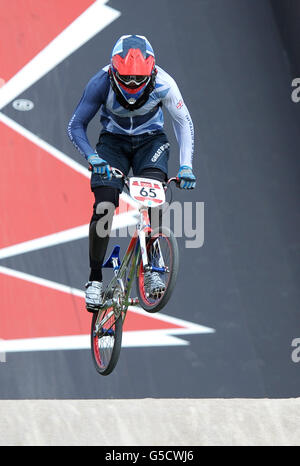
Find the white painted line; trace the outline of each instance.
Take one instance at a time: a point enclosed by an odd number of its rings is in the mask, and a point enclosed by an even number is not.
[[[93,4],[62,32],[28,63],[12,78],[0,88],[0,109],[17,97],[70,55],[120,16],[121,12],[104,4],[109,0],[97,0]]]
[[[73,350],[90,349],[90,337],[89,333],[84,335],[64,336],[38,338],[7,340],[0,340],[0,353],[4,354],[12,352],[43,351]],[[122,343],[122,348],[139,347],[170,346],[186,346],[190,343],[180,338],[169,335],[167,331],[155,330],[149,331],[133,331],[123,332]]]
[[[164,330],[147,330],[145,331],[128,331],[123,333],[122,342],[122,347],[126,348],[131,347],[137,347],[172,346],[188,346],[189,342],[180,338],[171,335],[172,331]]]
[[[0,259],[2,259],[26,253],[30,252],[44,248],[55,246],[63,243],[80,239],[88,236],[88,225],[84,225],[77,227],[49,235],[44,236],[39,238],[16,244],[5,248],[0,249]]]
[[[1,259],[24,253],[78,239],[88,236],[88,225],[83,225],[77,227],[39,238],[20,243],[4,248],[0,249],[0,259]],[[90,176],[89,170],[74,160],[16,122],[0,112],[0,121],[29,140],[47,153],[51,155],[61,162],[73,169],[87,178],[91,177]],[[120,197],[127,204],[128,204],[136,210],[123,213],[114,217],[114,222],[112,228],[113,231],[120,228],[135,225],[137,222],[137,204],[127,193],[122,193]]]
[[[86,297],[84,291],[74,288],[46,279],[33,275],[6,267],[0,265],[0,273],[19,279],[27,281],[38,285],[43,286],[59,291],[77,296],[82,298]],[[183,334],[187,328],[188,333],[215,333],[214,329],[171,316],[162,313],[154,314],[148,313],[138,306],[130,306],[129,309],[131,312],[149,317],[149,318],[158,319],[184,328],[176,329],[171,329],[171,333],[178,333]]]
[[[54,157],[61,162],[83,175],[87,178],[90,178],[90,172],[88,171],[88,167],[86,167],[77,162],[42,139],[18,123],[1,112],[0,113],[0,121],[42,149],[46,152]],[[138,208],[138,203],[133,199],[126,193],[124,192],[120,195],[123,201],[133,207],[137,212]]]
[[[88,237],[89,231],[89,224],[86,224],[66,230],[17,244],[0,249],[0,260],[6,258],[50,247],[56,246],[60,244]],[[134,211],[130,211],[125,213],[115,216],[113,220],[112,231],[125,227],[134,225],[138,222]]]
[[[0,273],[19,279],[33,283],[42,286],[62,292],[77,296],[84,298],[85,295],[83,291],[46,279],[29,274],[2,266],[0,266]]]
[[[169,346],[187,345],[190,343],[178,337],[178,335],[203,334],[214,333],[214,329],[160,313],[158,315],[146,313],[143,309],[136,306],[129,306],[130,312],[146,316],[153,319],[180,326],[182,328],[172,328],[152,330],[130,331],[124,332],[122,346],[126,347]],[[63,350],[86,349],[90,347],[89,335],[72,335],[68,336],[61,336],[8,340],[0,340],[0,353],[23,351]],[[0,273],[19,279],[75,296],[84,299],[85,295],[84,291],[55,282],[22,272],[5,267],[0,266]]]
[[[176,325],[181,326],[187,328],[172,329],[171,334],[180,334],[189,333],[187,334],[196,333],[215,333],[215,329],[205,326],[200,325],[195,323],[171,316],[164,314],[159,313],[157,316],[160,320]],[[141,308],[137,306],[134,306],[129,309],[133,312],[140,314],[145,315],[145,311]],[[147,317],[151,314],[147,313]]]
[[[73,349],[87,349],[90,343],[89,340],[89,335],[76,335],[74,336],[60,336],[54,337],[34,338],[24,339],[4,340],[0,340],[0,352],[6,353],[13,352],[36,351],[68,350]]]

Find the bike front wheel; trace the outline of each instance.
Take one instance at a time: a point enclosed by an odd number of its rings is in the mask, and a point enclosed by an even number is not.
[[[91,331],[91,349],[93,361],[97,372],[103,376],[108,375],[113,371],[118,361],[121,349],[122,335],[122,316],[116,317],[116,316],[112,307],[102,311],[100,309],[99,313],[94,313],[92,318]]]
[[[149,265],[155,270],[159,270],[159,279],[164,285],[164,292],[151,293],[146,283],[143,263],[141,258],[137,271],[137,292],[140,306],[148,312],[153,313],[158,312],[166,305],[170,298],[176,283],[179,265],[179,255],[177,242],[172,231],[165,227],[152,231],[150,236],[147,240],[147,250]]]

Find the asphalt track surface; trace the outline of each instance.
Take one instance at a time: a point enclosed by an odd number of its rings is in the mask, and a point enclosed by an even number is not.
[[[292,357],[295,339],[299,338],[299,173],[299,106],[291,101],[291,74],[268,0],[211,0],[150,2],[133,0],[101,2],[101,22],[108,21],[102,28],[89,17],[69,43],[69,36],[63,36],[61,42],[53,40],[95,3],[87,0],[70,4],[56,1],[42,7],[36,1],[32,11],[16,12],[16,0],[6,7],[5,27],[1,29],[1,41],[12,45],[3,51],[4,74],[0,78],[5,85],[0,89],[0,120],[2,167],[0,176],[1,228],[0,248],[1,330],[5,351],[0,368],[0,399],[5,400],[64,399],[68,400],[222,398],[295,398],[299,396],[300,366]],[[85,162],[72,146],[66,135],[66,126],[89,78],[108,62],[112,45],[120,35],[129,33],[146,34],[157,53],[157,62],[176,79],[195,124],[195,151],[194,164],[198,186],[192,193],[174,192],[174,200],[204,202],[204,244],[198,248],[186,248],[186,238],[178,238],[180,249],[180,270],[176,289],[161,318],[132,313],[125,346],[116,369],[109,377],[101,377],[95,372],[88,347],[89,314],[85,313],[81,293],[88,274],[87,234],[76,229],[89,223],[92,204]],[[170,120],[166,113],[166,129],[171,143],[170,176],[178,171],[178,151]],[[35,104],[31,111],[18,111],[12,104],[17,99],[27,99]],[[95,145],[100,127],[96,116],[87,129],[90,139]],[[31,60],[44,50],[46,59],[33,66]],[[20,72],[27,63],[31,63],[25,75]],[[120,238],[123,252],[127,241]],[[86,29],[95,33],[86,38]],[[57,232],[67,232],[59,238]]]

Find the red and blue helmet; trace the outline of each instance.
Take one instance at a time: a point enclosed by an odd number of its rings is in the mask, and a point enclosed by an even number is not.
[[[123,35],[116,43],[113,49],[111,59],[111,64],[109,72],[112,87],[117,96],[119,103],[124,107],[131,110],[141,107],[148,99],[150,93],[154,89],[156,73],[155,64],[155,56],[151,45],[147,39],[143,36],[137,35]]]

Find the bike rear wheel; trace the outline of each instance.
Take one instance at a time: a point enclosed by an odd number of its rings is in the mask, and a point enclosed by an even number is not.
[[[161,227],[161,228],[152,232],[150,238],[147,239],[147,251],[149,263],[152,266],[167,269],[164,273],[160,273],[160,279],[164,282],[165,288],[164,292],[155,296],[150,296],[144,281],[144,276],[145,276],[142,259],[140,261],[137,272],[137,292],[140,306],[148,312],[153,313],[157,312],[163,308],[166,305],[170,298],[176,283],[179,265],[179,255],[177,242],[172,231],[165,227]]]
[[[102,311],[100,309],[99,313],[94,313],[92,318],[91,331],[91,349],[93,361],[96,369],[98,373],[104,376],[109,375],[114,369],[118,361],[121,349],[122,335],[122,320],[121,316],[116,318],[113,308],[112,307]],[[98,323],[97,322],[97,317],[99,316]]]

